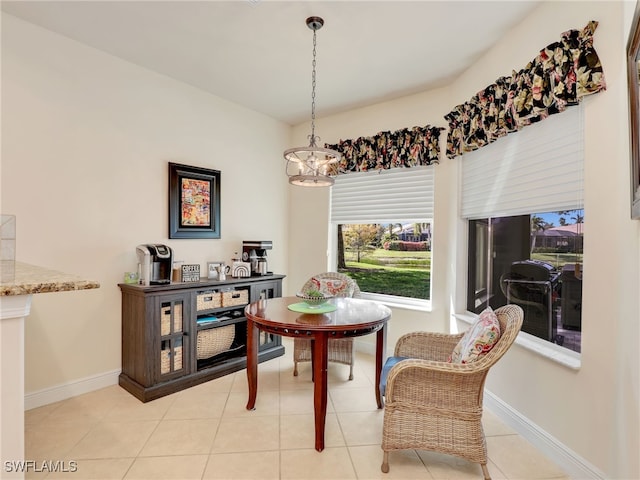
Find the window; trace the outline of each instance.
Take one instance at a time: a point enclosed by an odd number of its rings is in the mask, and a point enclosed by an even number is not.
[[[344,273],[355,279],[364,294],[394,304],[427,308],[430,299],[431,285],[430,275],[433,205],[433,184],[434,166],[414,168],[395,168],[390,170],[342,175],[337,178],[331,194],[332,251],[330,263],[336,270]]]
[[[431,230],[430,223],[411,223],[394,222],[386,224],[337,224],[337,270],[350,276],[356,281],[363,292],[426,300],[430,299]]]
[[[468,220],[468,275],[467,310],[478,313],[488,305],[496,308],[507,303],[519,304],[525,313],[522,331],[580,353],[583,239],[584,233],[583,188],[583,106],[576,106],[462,157],[461,196],[461,215]]]
[[[522,331],[580,353],[581,332],[582,266],[584,219],[584,210],[574,210],[472,220],[469,221],[469,286],[467,300],[467,310],[478,313],[488,305],[494,309],[509,302],[522,306],[525,314]]]

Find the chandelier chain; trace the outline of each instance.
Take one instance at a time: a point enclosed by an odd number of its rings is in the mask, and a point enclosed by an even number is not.
[[[311,97],[312,101],[311,108],[311,134],[309,138],[311,145],[316,146],[315,125],[315,100],[316,78],[316,33],[317,29],[313,28],[313,49],[312,72],[312,92]]]

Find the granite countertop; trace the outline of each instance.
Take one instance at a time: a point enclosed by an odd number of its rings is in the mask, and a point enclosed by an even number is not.
[[[95,289],[101,287],[97,281],[87,280],[77,276],[28,264],[19,262],[15,262],[14,272],[10,272],[5,268],[2,274],[2,281],[0,284],[0,296],[10,296],[54,292],[70,291],[90,289]]]

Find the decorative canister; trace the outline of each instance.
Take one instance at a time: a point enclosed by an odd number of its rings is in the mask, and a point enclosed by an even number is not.
[[[231,272],[232,277],[238,278],[243,277],[251,277],[251,263],[248,262],[234,261],[232,265]]]

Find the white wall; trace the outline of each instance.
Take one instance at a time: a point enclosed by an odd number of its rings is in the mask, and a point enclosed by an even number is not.
[[[638,341],[640,335],[638,311],[640,222],[630,220],[628,117],[625,56],[630,10],[628,2],[575,2],[545,2],[531,15],[449,87],[322,119],[317,122],[317,130],[326,142],[333,143],[341,139],[375,134],[379,131],[427,124],[446,126],[443,115],[501,76],[523,67],[545,46],[559,39],[561,33],[572,28],[582,29],[591,19],[601,22],[595,34],[595,46],[605,69],[608,90],[586,99],[585,219],[587,227],[584,254],[582,364],[578,371],[571,370],[518,345],[490,373],[487,384],[490,391],[592,468],[594,472],[608,478],[640,478],[639,451],[640,403]],[[401,334],[415,329],[436,330],[448,328],[450,313],[464,311],[466,288],[466,231],[464,223],[458,220],[458,169],[461,159],[444,159],[436,168],[436,200],[432,281],[433,310],[428,313],[394,310],[390,328],[390,345]],[[309,275],[326,268],[327,233],[323,222],[305,225],[304,231],[298,229],[298,222],[305,210],[321,211],[328,206],[328,193],[292,192],[290,238],[291,258],[306,255],[311,261],[290,266],[290,289],[301,283]],[[308,132],[306,126],[300,126],[293,131],[299,142]]]
[[[2,213],[17,215],[17,260],[77,274],[101,282],[100,290],[34,295],[31,315],[26,322],[26,395],[120,369],[120,293],[117,283],[122,282],[123,272],[136,269],[135,246],[142,243],[166,243],[174,249],[174,258],[206,267],[206,261],[221,260],[229,262],[244,240],[272,240],[275,248],[269,253],[270,269],[280,273],[287,270],[288,191],[282,169],[282,152],[289,143],[290,127],[274,120],[12,17],[2,14]],[[221,170],[221,240],[168,240],[168,161]]]

